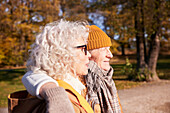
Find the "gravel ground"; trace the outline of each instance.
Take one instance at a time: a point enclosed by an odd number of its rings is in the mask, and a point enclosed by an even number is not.
[[[8,113],[8,109],[6,108],[0,108],[0,113]]]
[[[118,92],[121,102],[123,110],[124,113],[170,113],[170,81],[159,81],[161,82],[152,83],[148,83],[144,85],[137,87],[129,89],[119,90]],[[8,112],[7,108],[0,108],[0,113],[8,113]]]
[[[122,106],[124,113],[170,113],[170,81],[159,81],[161,82],[153,83],[148,83],[144,85],[134,88],[129,89],[121,90],[118,91],[120,98]]]

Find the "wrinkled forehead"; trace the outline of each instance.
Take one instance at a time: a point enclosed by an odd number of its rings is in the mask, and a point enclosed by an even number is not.
[[[98,48],[102,50],[106,49],[110,49],[110,46],[106,47]]]

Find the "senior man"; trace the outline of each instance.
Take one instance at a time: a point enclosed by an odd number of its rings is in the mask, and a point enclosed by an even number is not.
[[[98,27],[94,25],[90,25],[92,26],[87,26],[90,30],[89,32],[87,48],[91,55],[90,62],[88,66],[88,73],[84,78],[80,78],[82,82],[86,85],[86,89],[88,89],[83,92],[82,92],[85,96],[86,99],[89,103],[93,109],[95,113],[101,113],[99,112],[106,113],[122,113],[122,110],[117,92],[117,90],[115,86],[115,84],[112,78],[113,73],[113,69],[110,65],[109,62],[110,60],[113,56],[110,50],[109,51],[111,44],[111,40],[104,31],[103,31]],[[44,98],[44,96],[43,95],[47,88],[55,88],[58,83],[53,79],[48,76],[44,73],[39,73],[27,72],[22,79],[22,81],[29,93],[35,96],[35,95],[39,98]],[[38,76],[42,76],[40,80]]]

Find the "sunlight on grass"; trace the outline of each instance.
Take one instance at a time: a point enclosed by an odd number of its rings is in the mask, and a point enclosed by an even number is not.
[[[126,89],[132,88],[143,84],[143,82],[137,82],[133,81],[121,80],[122,81],[118,80],[115,80],[115,83],[117,90]]]
[[[116,75],[118,76],[113,76],[113,79],[115,83],[117,90],[126,89],[132,88],[137,86],[142,85],[142,82],[133,81],[129,81],[127,78],[127,76],[123,75],[120,76]]]
[[[15,91],[24,90],[25,89],[23,85],[19,84],[12,84],[5,82],[1,81],[3,82],[0,82],[0,92],[1,90],[0,95],[1,95],[0,98],[0,107],[6,107],[7,105],[7,101],[8,103],[7,98],[8,94],[9,94]]]
[[[0,70],[0,107],[7,107],[8,102],[7,98],[8,94],[9,94],[16,91],[23,90],[25,89],[21,81],[21,79],[24,73],[25,73],[25,69],[20,69],[16,70],[4,70],[6,71]]]
[[[163,79],[170,80],[170,58],[164,56],[160,56],[159,60],[158,58],[157,67],[157,73],[160,79]]]
[[[117,87],[117,89],[125,89],[134,87],[144,84],[141,82],[128,81],[128,77],[122,73],[122,69],[126,65],[121,62],[126,62],[122,60],[122,57],[121,59],[120,65],[118,62],[114,64],[114,62],[111,63],[111,65],[114,69],[114,71],[113,80],[114,80]],[[161,56],[160,54],[157,64],[157,73],[160,79],[163,79],[170,80],[170,57],[165,55],[166,56]],[[135,62],[132,62],[131,61],[133,61],[134,58],[131,59],[129,56],[130,60],[129,58],[130,61],[135,68],[136,64]]]

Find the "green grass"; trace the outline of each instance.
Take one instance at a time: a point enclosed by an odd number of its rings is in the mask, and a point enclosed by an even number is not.
[[[170,56],[169,55],[167,56],[159,56],[159,58],[157,64],[157,73],[160,79],[163,79],[170,80]]]
[[[23,90],[25,89],[21,81],[21,79],[25,72],[25,69],[17,69],[13,70],[0,70],[0,107],[7,107],[7,101],[8,103],[7,98],[8,94],[9,94],[15,91]]]
[[[122,70],[125,65],[126,64],[114,64],[116,65],[112,64],[110,65],[114,68],[114,72],[113,79],[115,82],[116,87],[118,90],[122,89],[126,89],[138,86],[143,84],[143,82],[131,81],[129,81],[127,76],[122,73]]]
[[[125,89],[135,87],[143,84],[145,82],[139,82],[129,81],[127,76],[122,73],[122,70],[125,65],[125,58],[122,58],[122,55],[121,58],[121,62],[114,64],[113,62],[111,65],[114,69],[114,73],[113,78],[115,82],[117,89]],[[157,66],[157,73],[159,77],[159,78],[163,80],[163,79],[170,80],[170,56],[168,55],[160,55],[158,59]],[[134,56],[133,54],[132,56],[128,56],[129,60],[133,62],[131,62],[134,68],[136,66],[136,62],[134,62],[135,57]]]

